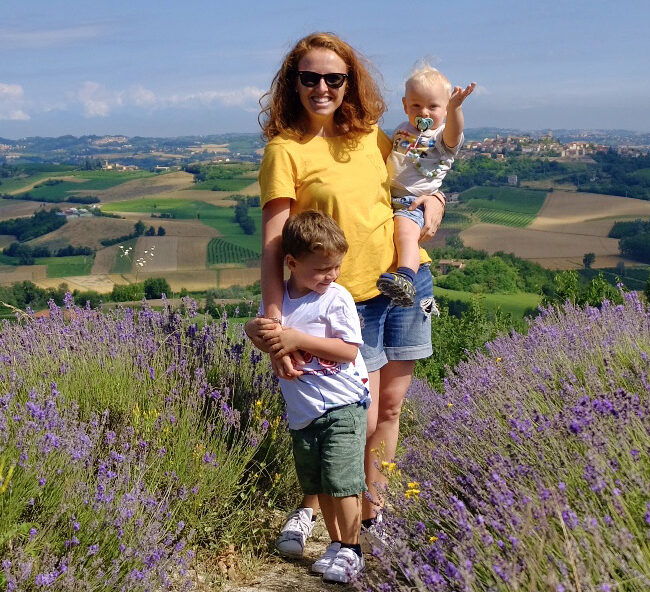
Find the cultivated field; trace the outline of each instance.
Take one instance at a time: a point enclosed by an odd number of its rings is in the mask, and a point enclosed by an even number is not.
[[[30,216],[44,205],[39,202],[29,201],[7,200],[0,199],[0,221],[16,218]],[[45,208],[49,210],[54,206],[46,205]]]
[[[99,198],[102,203],[109,203],[117,201],[123,201],[145,196],[157,195],[186,188],[191,187],[193,183],[193,175],[180,171],[171,173],[126,181],[114,187],[101,190],[84,190],[79,192],[85,195],[91,195]]]
[[[467,246],[486,250],[491,253],[498,251],[511,252],[520,257],[534,261],[549,268],[560,269],[582,268],[582,258],[585,253],[592,252],[597,256],[593,267],[613,267],[619,262],[634,265],[632,261],[619,257],[618,240],[606,237],[615,220],[650,217],[650,202],[622,197],[563,191],[553,191],[548,196],[534,221],[526,228],[512,228],[490,224],[478,224],[462,231],[460,236]]]
[[[133,231],[133,222],[126,220],[104,217],[89,217],[68,220],[62,227],[46,235],[40,236],[27,243],[32,246],[44,245],[54,249],[61,248],[69,244],[73,246],[88,246],[95,249],[103,248],[100,240],[115,238],[128,234]]]

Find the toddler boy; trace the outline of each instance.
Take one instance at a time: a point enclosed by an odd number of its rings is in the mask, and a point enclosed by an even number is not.
[[[264,337],[276,358],[299,351],[305,364],[300,366],[301,376],[292,380],[279,380],[286,405],[297,475],[305,495],[318,494],[321,510],[331,541],[324,555],[313,564],[312,570],[323,575],[325,581],[346,583],[365,567],[359,543],[360,521],[359,494],[366,490],[364,470],[364,453],[366,433],[366,411],[370,402],[367,370],[358,349],[362,341],[359,317],[350,292],[334,281],[338,278],[342,259],[348,248],[344,235],[333,219],[317,211],[307,211],[288,218],[282,232],[282,246],[291,275],[285,285],[280,328],[265,330]]]
[[[408,307],[413,305],[415,296],[414,279],[420,264],[419,241],[421,230],[424,224],[424,214],[422,206],[413,209],[409,209],[419,196],[432,195],[438,191],[446,174],[450,169],[463,141],[463,125],[462,103],[474,90],[475,82],[463,89],[455,86],[452,93],[450,81],[438,70],[426,64],[414,70],[405,85],[405,95],[402,100],[408,120],[398,126],[393,135],[393,149],[387,160],[388,173],[391,180],[391,192],[395,221],[394,237],[398,258],[398,272],[388,272],[381,275],[377,282],[377,286],[381,293],[391,298],[394,305]]]

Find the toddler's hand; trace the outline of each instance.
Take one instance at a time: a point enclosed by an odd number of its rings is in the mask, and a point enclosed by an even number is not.
[[[472,93],[476,86],[476,82],[471,82],[464,90],[459,86],[455,86],[452,93],[448,103],[448,109],[455,109],[459,108],[467,97]]]
[[[296,352],[300,349],[301,333],[295,329],[289,328],[283,328],[279,333],[268,337],[266,341],[270,346],[270,351],[274,354],[276,358],[280,358],[286,355]]]

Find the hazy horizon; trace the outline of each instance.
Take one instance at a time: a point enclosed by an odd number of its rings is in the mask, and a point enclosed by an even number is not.
[[[400,101],[404,77],[418,58],[426,57],[458,85],[474,80],[479,86],[465,106],[467,128],[494,127],[525,130],[572,129],[650,131],[650,80],[645,75],[650,46],[645,28],[650,16],[650,5],[639,0],[618,2],[614,19],[611,2],[578,0],[567,3],[530,5],[511,0],[496,2],[465,0],[423,11],[424,4],[335,0],[319,8],[295,0],[256,5],[241,3],[219,4],[202,0],[181,6],[169,0],[130,2],[119,0],[105,6],[70,0],[63,5],[36,0],[26,3],[10,0],[0,6],[0,48],[4,56],[0,74],[0,138],[17,139],[32,136],[46,137],[118,134],[161,137],[257,132],[258,99],[267,88],[285,53],[298,38],[314,30],[333,30],[368,57],[378,72],[389,109],[383,120],[387,128],[404,119]]]

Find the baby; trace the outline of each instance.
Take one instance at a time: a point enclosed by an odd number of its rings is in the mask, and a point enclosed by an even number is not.
[[[424,210],[421,205],[413,210],[408,209],[419,196],[435,194],[440,188],[446,174],[450,169],[463,141],[463,124],[462,104],[475,88],[475,82],[463,89],[457,86],[452,89],[449,80],[438,70],[426,64],[415,69],[405,84],[405,95],[402,100],[408,120],[397,127],[393,136],[393,149],[387,160],[388,173],[391,180],[391,192],[395,221],[395,232],[394,237],[398,258],[398,271],[382,273],[377,282],[377,287],[381,293],[391,298],[394,305],[408,307],[413,305],[415,296],[414,279],[420,264],[419,238],[424,222]]]

